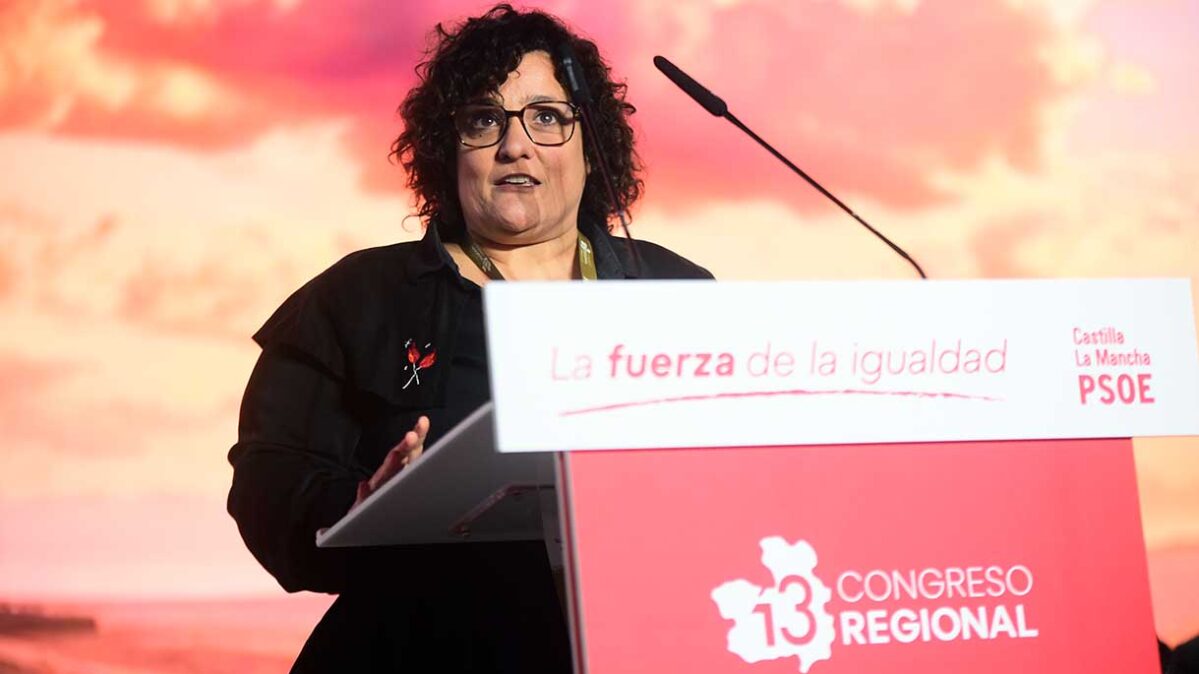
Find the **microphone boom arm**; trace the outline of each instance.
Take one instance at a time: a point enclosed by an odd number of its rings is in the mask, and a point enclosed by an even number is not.
[[[833,202],[915,268],[921,279],[927,279],[926,274],[918,263],[905,251],[868,223],[845,204],[745,125],[730,112],[726,103],[681,70],[667,59],[661,56],[655,56],[653,60],[656,67],[669,79],[714,116],[723,117],[744,132],[818,191]]]
[[[731,112],[726,110],[722,116],[748,135],[822,194],[828,198],[859,223],[882,241],[901,257],[913,266],[921,278],[926,280],[927,276],[921,267],[909,254],[883,234],[868,223],[834,195],[741,122]]]

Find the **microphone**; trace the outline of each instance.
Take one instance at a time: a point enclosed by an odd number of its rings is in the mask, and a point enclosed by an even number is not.
[[[725,102],[682,71],[670,61],[660,55],[653,58],[654,65],[669,79],[713,115],[719,117],[725,116],[729,111]]]
[[[869,224],[835,196],[746,126],[731,113],[724,101],[685,73],[667,59],[659,55],[653,58],[654,65],[670,80],[714,116],[724,117],[748,135],[773,155],[881,240],[896,253],[912,265],[923,280],[928,278],[918,263],[905,251]]]
[[[568,88],[572,102],[580,106],[590,106],[591,98],[582,69],[575,56],[573,50],[568,43],[562,43],[558,49],[558,59],[566,75]]]
[[[573,103],[580,108],[586,136],[591,138],[592,158],[596,167],[599,171],[607,192],[612,210],[616,213],[626,240],[635,274],[640,275],[640,260],[632,237],[629,231],[629,224],[626,211],[620,206],[615,187],[602,152],[598,144],[598,135],[593,121],[594,113],[591,94],[584,75],[582,66],[568,42],[563,42],[556,48],[556,56],[559,64],[566,77],[568,92]]]

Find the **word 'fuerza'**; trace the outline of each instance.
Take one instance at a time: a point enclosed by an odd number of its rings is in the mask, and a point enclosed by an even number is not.
[[[659,353],[651,355],[643,354],[623,354],[623,344],[616,344],[608,356],[610,367],[609,377],[615,378],[622,374],[632,377],[640,377],[648,373],[657,377],[673,376],[678,377],[687,376],[698,377],[721,376],[730,376],[734,374],[734,356],[727,352],[716,353],[712,352],[684,353],[671,354]]]

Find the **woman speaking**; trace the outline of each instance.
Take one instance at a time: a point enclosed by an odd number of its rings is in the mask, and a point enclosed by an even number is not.
[[[422,449],[490,398],[480,287],[492,281],[652,278],[710,278],[709,272],[656,245],[636,242],[636,265],[626,243],[609,235],[608,220],[639,197],[641,186],[624,84],[615,83],[594,44],[575,35],[552,16],[500,5],[453,28],[437,26],[429,58],[419,68],[420,79],[401,105],[404,129],[391,148],[406,171],[426,230],[422,240],[354,252],[294,292],[253,337],[263,349],[243,398],[238,441],[228,455],[235,471],[228,506],[250,551],[286,590],[337,593],[339,597],[312,633],[293,668],[293,672],[508,672],[569,672],[569,638],[542,543],[466,544],[318,550],[313,538],[421,454]],[[590,88],[595,138],[585,135],[579,109],[569,99],[562,69],[553,57],[565,45],[574,50]],[[611,169],[615,204],[595,166],[600,155]]]

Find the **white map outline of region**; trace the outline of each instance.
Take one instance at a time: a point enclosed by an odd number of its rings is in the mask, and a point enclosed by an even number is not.
[[[818,559],[811,545],[801,539],[792,545],[779,535],[761,539],[762,563],[772,574],[774,587],[762,588],[744,579],[731,580],[715,588],[710,595],[723,618],[735,621],[727,636],[727,649],[749,663],[795,656],[799,661],[799,671],[806,674],[815,662],[830,659],[835,633],[833,617],[824,610],[832,592],[813,574]],[[783,633],[784,628],[802,637],[813,628],[808,617],[795,610],[796,605],[805,606],[814,621],[815,636],[802,646],[791,643]],[[769,644],[766,633],[767,615],[754,609],[763,604],[769,604],[775,634],[773,644]],[[812,596],[807,598],[802,584],[791,583],[780,593],[779,586],[786,578],[796,576],[806,581]]]

